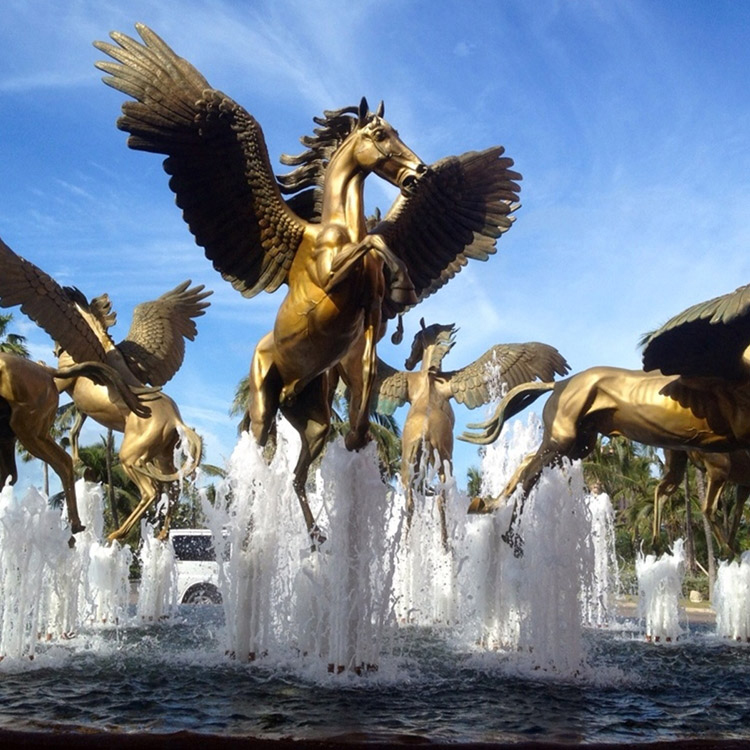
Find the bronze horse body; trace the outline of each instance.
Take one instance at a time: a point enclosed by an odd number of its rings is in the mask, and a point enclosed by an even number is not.
[[[117,345],[108,332],[117,320],[107,294],[89,300],[78,290],[60,286],[54,279],[0,241],[0,306],[18,305],[55,340],[59,366],[64,369],[83,362],[100,362],[112,368],[129,388],[137,392],[148,391],[148,409],[142,409],[134,398],[124,399],[118,390],[100,385],[85,371],[72,370],[70,375],[56,377],[54,384],[58,393],[68,392],[80,413],[91,417],[104,426],[123,433],[119,456],[124,470],[138,488],[141,500],[129,517],[109,538],[123,538],[158,496],[162,486],[170,487],[181,476],[189,477],[200,463],[202,441],[183,421],[175,402],[159,389],[178,371],[184,359],[185,339],[193,340],[198,331],[193,319],[202,315],[209,304],[204,299],[211,294],[200,286],[189,288],[190,282],[186,281],[152,301],[142,303],[135,308],[127,337]],[[173,456],[175,447],[184,437],[189,459],[182,473],[176,470]]]
[[[520,486],[521,492],[514,505],[510,528],[504,538],[522,555],[522,541],[512,529],[525,500],[546,466],[558,463],[562,458],[581,459],[593,450],[597,435],[622,436],[647,445],[680,451],[691,450],[720,453],[750,448],[750,363],[745,355],[750,343],[750,284],[727,294],[691,306],[642,339],[644,372],[611,367],[594,367],[559,382],[522,385],[511,390],[499,405],[492,419],[474,426],[482,432],[461,436],[472,443],[490,443],[498,437],[505,421],[525,408],[544,393],[552,392],[543,410],[543,439],[537,451],[526,456],[499,496],[489,501],[474,499],[471,510],[481,512],[494,510]]]
[[[55,378],[94,377],[98,381],[117,391],[120,398],[126,401],[143,416],[148,416],[148,408],[139,405],[117,372],[105,364],[92,362],[54,369],[12,354],[0,353],[0,486],[4,486],[9,477],[12,485],[18,480],[15,457],[16,439],[32,455],[48,463],[60,479],[66,503],[68,519],[74,534],[84,530],[78,512],[75,491],[75,475],[71,458],[63,448],[56,443],[51,434],[59,402]]]
[[[144,417],[112,399],[107,389],[97,384],[86,376],[56,378],[55,383],[58,390],[69,395],[82,415],[90,417],[103,426],[123,434],[118,457],[123,470],[136,486],[140,498],[138,504],[116,530],[109,534],[109,540],[123,539],[159,496],[163,488],[167,489],[170,501],[159,536],[163,538],[167,535],[173,498],[174,483],[182,478],[192,477],[199,465],[202,453],[202,442],[199,436],[183,421],[176,403],[164,392],[154,393],[149,399],[150,416]],[[184,439],[188,462],[178,470],[174,458],[175,449]],[[77,437],[84,420],[80,419],[72,436],[73,458],[77,460]],[[59,359],[60,366],[73,360],[63,352]]]
[[[750,494],[750,450],[743,449],[718,453],[710,452],[665,449],[665,471],[655,491],[653,532],[655,538],[660,530],[663,501],[676,491],[684,477],[688,461],[705,471],[707,480],[704,498],[701,509],[721,547],[723,553],[729,554],[734,552],[736,537],[742,518],[745,504]],[[733,512],[726,527],[719,521],[716,515],[719,500],[727,483],[736,484],[736,498]]]
[[[443,487],[452,468],[453,440],[455,417],[450,401],[454,400],[470,408],[475,408],[500,395],[501,389],[538,378],[548,379],[568,371],[567,363],[555,348],[537,342],[495,345],[476,360],[460,370],[442,371],[443,359],[455,345],[456,325],[425,324],[422,318],[420,331],[415,335],[410,354],[405,363],[406,372],[394,370],[384,363],[380,362],[377,411],[391,415],[396,407],[408,401],[410,405],[402,432],[402,453],[401,478],[406,494],[407,529],[411,524],[414,507],[414,488],[427,466],[435,466]],[[448,550],[448,536],[445,512],[445,498],[441,492],[437,497],[443,547]],[[413,370],[421,362],[420,370]]]
[[[303,137],[306,153],[281,160],[296,169],[278,178],[272,171],[263,133],[255,118],[223,92],[213,88],[191,64],[179,57],[150,28],[136,24],[143,43],[118,32],[110,34],[116,44],[97,42],[95,46],[114,60],[96,63],[107,75],[104,82],[128,95],[117,127],[128,132],[130,147],[168,155],[164,166],[186,223],[216,269],[245,297],[276,290],[284,283],[289,284],[272,329],[256,346],[250,370],[250,402],[246,423],[260,445],[266,444],[279,411],[295,426],[303,442],[293,479],[310,535],[317,534],[304,489],[310,463],[321,451],[330,428],[331,404],[337,373],[351,389],[349,449],[359,449],[367,439],[369,401],[376,372],[376,344],[389,320],[446,284],[469,259],[486,260],[495,250],[496,239],[511,226],[520,187],[501,146],[448,158],[426,167],[384,119],[382,104],[373,114],[363,99],[359,106],[324,113],[313,136]],[[400,194],[384,219],[371,228],[366,225],[363,202],[364,178],[373,173],[400,188]]]

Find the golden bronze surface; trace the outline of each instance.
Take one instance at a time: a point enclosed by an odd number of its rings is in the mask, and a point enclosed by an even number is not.
[[[665,449],[665,471],[655,491],[654,506],[653,533],[656,539],[661,527],[661,517],[664,500],[678,490],[685,475],[688,461],[692,462],[696,467],[705,472],[707,481],[701,510],[707,520],[719,544],[723,556],[731,557],[736,551],[735,546],[736,535],[742,519],[745,503],[750,494],[750,450],[737,450],[720,453],[697,451],[681,451]],[[716,516],[718,502],[727,483],[736,484],[736,496],[734,509],[729,524],[725,527]]]
[[[148,415],[149,410],[135,401],[119,373],[105,363],[85,362],[55,369],[13,354],[0,353],[0,487],[4,486],[7,479],[13,484],[18,480],[15,457],[16,439],[32,455],[48,463],[61,480],[71,530],[73,534],[84,530],[78,512],[75,491],[75,477],[71,457],[52,438],[50,432],[55,419],[59,401],[56,378],[86,377],[117,392],[121,399],[131,401],[141,414]]]
[[[396,370],[380,360],[376,386],[377,412],[391,414],[407,401],[410,405],[402,431],[402,452],[401,479],[406,493],[407,527],[411,524],[414,506],[414,487],[427,466],[434,466],[443,485],[452,469],[454,417],[451,400],[473,409],[500,395],[501,388],[541,378],[547,380],[567,373],[570,367],[554,347],[536,342],[495,345],[473,362],[460,370],[442,371],[442,361],[455,344],[456,325],[425,324],[421,319],[421,329],[414,337],[410,354],[405,363],[406,371]],[[437,497],[443,547],[449,548],[444,504],[445,500],[441,492]],[[417,363],[421,363],[420,370],[414,371]]]
[[[247,298],[289,284],[272,329],[257,345],[250,370],[249,426],[258,443],[265,444],[279,410],[301,435],[302,447],[295,471],[295,486],[310,533],[315,525],[304,492],[309,465],[322,450],[329,430],[335,367],[350,388],[350,433],[345,437],[348,449],[362,448],[368,436],[368,406],[376,373],[376,345],[386,322],[446,284],[470,258],[484,260],[495,251],[496,239],[511,226],[520,177],[500,147],[443,159],[427,168],[383,117],[383,105],[371,113],[366,104],[324,113],[313,136],[303,138],[304,154],[281,159],[296,169],[278,178],[273,174],[261,128],[251,114],[208,82],[191,64],[177,56],[153,31],[138,23],[137,30],[145,44],[118,32],[110,34],[116,45],[96,41],[95,46],[115,60],[96,63],[108,75],[105,82],[136,100],[126,102],[117,127],[128,132],[131,148],[167,154],[164,166],[187,225],[219,273]],[[366,227],[363,199],[364,180],[371,172],[399,187],[401,193],[386,216],[369,232]]]
[[[84,361],[101,362],[111,367],[131,390],[143,393],[145,384],[159,387],[171,379],[183,362],[186,338],[192,340],[198,332],[193,318],[202,316],[209,303],[204,299],[212,293],[199,286],[189,288],[189,280],[153,301],[140,304],[135,308],[129,332],[122,342],[116,345],[107,330],[117,321],[107,294],[88,301],[79,290],[62,286],[32,263],[19,256],[0,240],[0,307],[17,305],[55,340],[59,367],[65,368]],[[124,537],[157,497],[162,485],[192,474],[200,462],[201,440],[183,421],[175,402],[160,390],[152,389],[148,396],[148,409],[142,409],[129,391],[124,398],[120,390],[102,386],[84,373],[73,371],[72,375],[55,377],[56,391],[69,393],[79,411],[106,427],[123,433],[119,456],[123,469],[136,485],[141,501],[125,522],[109,538],[116,539]],[[173,451],[184,435],[190,455],[188,466],[179,474],[174,464]]]
[[[521,485],[521,494],[514,506],[510,529],[504,538],[521,554],[521,540],[512,529],[526,496],[536,483],[544,467],[557,463],[561,458],[580,459],[591,453],[598,435],[620,435],[647,445],[678,450],[692,449],[710,452],[725,452],[750,447],[750,370],[744,354],[750,341],[750,286],[694,306],[679,314],[645,339],[643,359],[647,372],[596,366],[556,383],[534,383],[517,386],[501,401],[491,421],[471,426],[482,430],[477,434],[466,433],[460,438],[483,445],[497,439],[504,423],[544,393],[552,392],[543,410],[544,433],[539,450],[526,456],[499,496],[489,502],[475,498],[469,511],[488,512],[498,507]]]

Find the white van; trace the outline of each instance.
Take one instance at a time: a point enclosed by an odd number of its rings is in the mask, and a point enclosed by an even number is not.
[[[177,601],[183,604],[222,604],[222,597],[218,585],[218,570],[211,532],[207,529],[173,529],[169,534],[174,551],[177,576]]]

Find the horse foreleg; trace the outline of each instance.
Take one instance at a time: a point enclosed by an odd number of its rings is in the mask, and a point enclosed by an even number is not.
[[[278,408],[282,386],[281,378],[273,358],[273,334],[269,333],[264,336],[257,345],[253,355],[249,376],[249,400],[246,414],[241,425],[243,431],[250,430],[261,447],[265,446],[272,429]]]
[[[677,490],[684,476],[688,459],[688,452],[668,449],[664,449],[666,472],[655,489],[652,531],[654,545],[659,538],[661,527],[661,520],[664,501]]]
[[[71,452],[71,456],[74,467],[80,462],[79,451],[79,438],[84,423],[87,417],[87,415],[80,411],[77,411],[75,419],[70,431],[69,436]]]
[[[441,462],[438,472],[441,483],[440,491],[436,499],[441,530],[441,540],[443,549],[446,553],[450,553],[451,549],[449,542],[448,534],[446,510],[445,491],[447,478],[447,474],[445,470],[445,462],[450,459],[444,459]]]

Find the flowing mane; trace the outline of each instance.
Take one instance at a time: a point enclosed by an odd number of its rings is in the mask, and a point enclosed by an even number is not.
[[[292,195],[290,205],[308,220],[318,223],[322,210],[323,187],[326,169],[331,157],[351,133],[358,127],[358,107],[351,106],[336,110],[325,110],[322,117],[314,117],[313,121],[322,127],[314,129],[313,135],[302,136],[299,141],[308,149],[299,155],[282,154],[280,160],[284,165],[297,167],[285,175],[276,175],[282,194]],[[369,122],[373,116],[368,110],[365,122]]]

